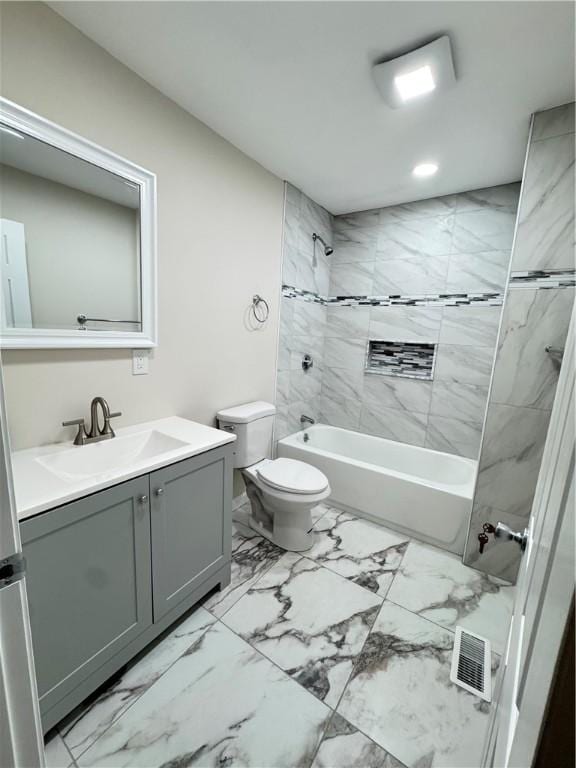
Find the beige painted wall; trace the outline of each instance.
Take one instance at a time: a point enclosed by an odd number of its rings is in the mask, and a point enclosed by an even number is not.
[[[0,217],[22,223],[24,227],[33,325],[38,328],[78,328],[77,317],[81,312],[89,317],[131,319],[140,319],[138,210],[5,165],[0,165]],[[134,326],[127,325],[120,328],[134,331]]]
[[[38,3],[1,3],[1,94],[155,172],[158,177],[159,267],[159,347],[153,352],[149,376],[131,376],[131,351],[8,351],[3,354],[10,431],[15,449],[71,437],[71,431],[60,428],[61,420],[86,415],[89,401],[97,393],[107,398],[112,408],[123,411],[120,426],[174,414],[211,424],[216,409],[252,399],[273,399],[280,289],[283,183],[158,92],[48,8]],[[245,313],[254,292],[263,295],[271,305],[271,320],[261,332],[245,328]]]

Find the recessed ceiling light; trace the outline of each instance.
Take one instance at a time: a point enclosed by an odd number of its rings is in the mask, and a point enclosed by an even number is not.
[[[403,101],[407,101],[434,90],[436,86],[433,78],[431,69],[429,65],[426,65],[417,69],[402,75],[397,75],[394,79],[395,85]]]
[[[418,97],[424,97],[434,92],[434,96],[455,84],[455,75],[449,36],[444,35],[430,43],[400,56],[375,64],[371,70],[376,85],[382,97],[391,108],[407,107],[418,100]]]
[[[17,131],[11,128],[5,127],[7,126],[0,125],[0,130],[1,132],[6,134],[17,138],[23,140],[25,137]]]
[[[438,170],[438,165],[435,163],[423,163],[414,167],[412,172],[414,176],[423,178],[434,175]]]

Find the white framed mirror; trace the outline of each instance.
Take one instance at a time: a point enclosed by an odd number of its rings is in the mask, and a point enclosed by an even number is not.
[[[156,175],[6,99],[0,98],[0,343],[3,348],[143,348],[157,346]]]

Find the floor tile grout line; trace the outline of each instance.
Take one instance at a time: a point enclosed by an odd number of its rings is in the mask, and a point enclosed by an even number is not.
[[[238,602],[244,598],[261,579],[265,575],[274,567],[278,564],[279,560],[284,556],[285,552],[281,552],[276,560],[273,562],[260,573],[257,578],[247,591],[242,594],[219,616],[215,614],[208,608],[205,609],[218,620],[221,620],[232,608],[236,606]],[[262,536],[262,541],[267,541]],[[249,581],[250,579],[245,580]]]
[[[407,540],[407,545],[401,557],[398,567],[394,570],[394,574],[389,586],[383,599],[386,600],[388,595],[390,592],[399,573],[407,553],[411,543],[413,542],[413,539],[409,537]]]
[[[355,658],[352,669],[340,697],[334,708],[334,712],[342,717],[348,722],[351,722],[341,714],[338,709],[352,680],[353,675],[357,662],[360,657],[373,630],[379,615],[384,608],[386,601],[405,610],[418,618],[422,619],[454,636],[455,632],[410,610],[388,598],[384,598],[379,610],[377,613],[360,651]],[[376,741],[353,723],[350,723],[357,731],[361,733],[373,743],[382,749],[395,759],[399,764],[404,765],[405,764],[384,746]],[[500,664],[502,656],[494,651],[492,653],[497,656]]]
[[[369,628],[368,632],[361,647],[352,664],[352,668],[344,686],[340,696],[334,708],[336,712],[342,701],[342,699],[351,681],[358,659],[361,655],[372,632],[385,601],[383,600],[380,605]]]
[[[257,648],[251,642],[240,635],[227,624],[223,620],[229,611],[258,584],[262,577],[278,564],[278,560],[266,569],[244,594],[220,616],[216,618],[223,626],[250,646],[253,650],[266,659],[282,672],[286,677],[294,682],[310,695],[315,698],[331,710],[332,714],[329,719],[317,746],[310,764],[312,765],[324,738],[327,728],[333,717],[349,682],[356,660],[361,653],[385,601],[384,597],[358,584],[325,566],[324,564],[309,557],[304,553],[299,554],[301,559],[305,559],[318,568],[322,568],[338,577],[354,584],[380,601],[376,614],[360,650],[356,654],[352,665],[352,669],[336,704],[333,708],[313,693],[296,679],[290,675],[272,659]],[[328,508],[322,517],[315,521],[313,528],[327,515],[331,508]],[[333,507],[339,515],[343,511]],[[289,551],[281,554],[280,559]]]
[[[395,606],[400,608],[406,611],[412,615],[433,625],[438,628],[447,632],[454,636],[456,632],[456,626],[452,629],[416,612],[411,610],[405,606],[389,598],[385,598],[384,602],[388,602]],[[488,638],[485,638],[489,640],[491,648],[491,653],[501,659],[504,651],[495,650],[493,641]],[[462,624],[457,626],[463,626]]]
[[[448,632],[453,635],[455,635],[455,629],[451,629],[425,616],[423,616],[419,613],[410,609],[398,602],[388,597],[384,600],[387,602],[406,611],[412,615],[429,623],[439,628]]]
[[[206,628],[206,632],[216,624],[219,624],[239,639],[245,644],[254,652],[274,666],[284,675],[286,679],[295,683],[307,693],[326,707],[332,713],[328,719],[330,720],[335,710],[312,693],[284,670],[275,662],[263,653],[247,640],[226,624],[220,618],[209,614],[215,620]],[[159,680],[185,655],[188,649],[187,649],[145,690],[114,720],[109,725],[89,746],[78,755],[78,759],[82,756],[107,733],[110,728],[119,722],[138,700],[154,687]],[[70,752],[72,758],[75,764],[75,759]],[[67,751],[70,751],[66,745]]]
[[[322,736],[320,737],[312,758],[309,764],[306,768],[311,768],[318,751],[322,743],[329,724],[336,713],[336,710],[314,694],[274,661],[257,648],[249,641],[244,638],[241,635],[218,618],[215,620],[244,643],[250,647],[250,649],[264,659],[281,672],[284,677],[295,684],[307,694],[326,707],[330,711],[326,721],[326,725],[322,732]]]
[[[409,537],[405,540],[407,544],[406,550],[402,555],[398,568],[389,572],[394,574],[391,582],[384,596],[344,576],[331,568],[323,562],[308,556],[307,551],[300,553],[295,553],[317,565],[327,570],[331,573],[352,583],[369,593],[380,599],[381,603],[386,600],[392,586],[404,559],[409,546],[414,540]],[[226,610],[221,616],[216,616],[207,608],[208,611],[217,618],[221,619],[244,597],[256,586],[263,576],[269,572],[289,550],[285,550],[278,559],[262,572],[248,590],[237,598]],[[311,530],[314,530],[316,526],[330,511],[334,511],[338,514],[348,514],[354,517],[351,513],[336,507],[328,507],[324,515],[315,522]],[[371,525],[379,525],[363,518],[356,518],[356,520],[367,523]],[[380,526],[386,531],[390,530],[395,535],[402,535],[384,526]],[[321,531],[316,531],[316,533],[321,533]],[[260,537],[264,541],[264,537]]]
[[[381,605],[385,598],[360,584],[359,584],[337,572],[331,569],[323,563],[307,556],[307,552],[293,552],[286,550],[280,557],[278,561],[270,566],[266,571],[262,573],[246,593],[245,593],[218,618],[224,618],[228,612],[256,586],[263,576],[278,564],[279,560],[287,554],[293,554],[299,556],[299,560],[304,559],[317,567],[317,569],[321,568],[351,584],[353,584],[367,593],[380,600]]]
[[[56,729],[61,738],[65,748],[68,753],[71,760],[72,761],[70,765],[75,766],[76,766],[76,761],[74,756],[71,752],[63,737],[58,728]]]
[[[73,758],[74,762],[81,757],[108,732],[111,727],[119,722],[124,716],[140,699],[143,696],[157,684],[164,676],[187,652],[191,646],[188,646],[154,681],[153,683],[144,690],[111,722],[93,742],[75,757],[67,745],[67,748]],[[185,621],[202,606],[197,604],[188,612],[186,612],[186,617],[180,621],[180,625]],[[208,631],[218,619],[209,613],[210,618],[215,619],[204,629]],[[64,736],[61,734],[63,740],[66,745]],[[97,698],[94,703],[99,700]],[[167,639],[168,635],[163,640]],[[193,645],[195,641],[190,644]]]
[[[210,608],[206,608],[207,611],[218,619],[220,619],[226,615],[230,609],[234,607],[260,580],[269,570],[275,566],[278,562],[289,550],[284,550],[279,553],[278,558],[262,571],[252,586],[229,605],[221,616],[217,616]],[[259,538],[258,547],[262,542],[269,541],[274,545],[274,542],[255,532],[253,538]],[[331,508],[328,508],[314,523],[310,530],[312,531],[320,521],[327,515]],[[243,537],[248,541],[250,540],[246,537]],[[239,536],[243,535],[238,531]],[[249,577],[246,581],[250,581]],[[282,549],[279,546],[278,549]]]
[[[384,598],[382,598],[371,591],[361,587],[365,591],[374,596],[380,600],[380,604],[361,648],[355,657],[352,665],[352,669],[339,698],[334,708],[318,697],[285,670],[275,661],[253,645],[253,643],[246,639],[222,620],[226,614],[223,614],[221,618],[216,617],[216,621],[220,622],[224,627],[249,646],[253,650],[268,661],[286,676],[287,678],[295,683],[307,693],[328,708],[334,714],[348,685],[354,667],[357,659],[361,653],[384,603]],[[306,559],[313,564],[324,567],[303,555],[299,559]],[[334,574],[347,581],[350,581],[339,574]],[[319,749],[322,740],[319,741],[318,747]],[[314,755],[318,754],[316,749]],[[325,737],[323,733],[322,739]]]
[[[324,742],[326,735],[331,724],[333,720],[337,713],[335,709],[330,708],[331,710],[330,716],[327,718],[325,726],[319,739],[311,759],[306,767],[307,768],[312,768],[313,765],[317,757],[321,747]]]
[[[408,547],[407,547],[400,564],[388,589],[384,600],[389,602],[407,611],[413,615],[425,620],[440,628],[450,632],[455,635],[456,626],[464,626],[462,625],[453,625],[453,628],[448,627],[430,618],[410,609],[406,606],[389,597],[391,591],[393,587],[395,580],[399,573],[403,562],[408,552]],[[503,651],[494,649],[491,651],[500,658],[502,655]],[[420,547],[423,543],[416,540],[410,540],[410,543],[414,543]],[[442,553],[443,551],[432,545],[426,545]],[[453,555],[457,560],[458,556],[451,552],[446,551],[446,555]],[[490,640],[491,646],[494,647],[494,642]],[[512,616],[510,616],[510,620],[508,624],[508,630]]]
[[[59,736],[69,757],[71,761],[66,768],[71,768],[76,765],[75,759],[67,745],[64,738],[60,732],[58,725],[56,725],[53,730],[54,730],[57,736]],[[49,742],[44,742],[44,749],[46,749],[46,746],[50,743],[51,739]]]
[[[377,620],[383,608],[385,602],[385,598],[376,614],[372,624],[359,652],[356,656],[354,660],[350,674],[339,698],[334,708],[334,713],[338,715],[348,722],[351,722],[341,714],[338,709],[353,677],[357,662],[360,657],[373,630]],[[396,756],[385,747],[380,744],[362,730],[352,723],[350,723],[357,731],[366,737],[369,741],[382,749],[396,760],[402,765],[405,765]]]
[[[209,608],[206,608],[210,613],[220,619],[224,617],[242,598],[246,596],[251,589],[253,589],[263,576],[267,574],[272,568],[276,566],[280,559],[291,550],[284,550],[280,552],[279,557],[264,570],[260,574],[254,583],[250,586],[248,590],[237,598],[220,616],[216,616]],[[292,553],[303,557],[348,581],[352,581],[334,571],[326,566],[322,563],[306,556],[308,551],[301,552],[294,552]],[[332,508],[328,507],[322,516],[316,520],[310,531],[314,530],[319,522],[332,510],[342,513],[336,508]],[[381,597],[378,593],[375,593],[359,584],[356,585],[375,595]],[[269,540],[257,534],[255,535],[263,541],[269,541]],[[315,531],[317,534],[322,532]]]
[[[307,557],[317,563],[331,572],[362,588],[366,591],[384,600],[389,592],[405,558],[409,545],[415,540],[407,536],[401,543],[407,542],[406,549],[402,555],[398,567],[387,572],[393,573],[393,577],[384,597],[378,592],[374,592],[368,588],[341,574],[331,568],[322,561]],[[397,532],[384,526],[364,518],[356,516],[345,510],[335,507],[330,508],[338,514],[347,514],[359,521],[382,528],[385,532],[389,532],[394,535],[401,536],[405,535]],[[331,510],[329,508],[323,517]],[[305,552],[302,556],[306,556]]]
[[[280,671],[285,677],[289,681],[293,682],[309,695],[326,707],[330,712],[326,725],[309,765],[312,765],[322,744],[329,725],[335,715],[338,715],[337,708],[348,685],[349,678],[335,706],[331,706],[318,697],[280,666],[237,632],[222,621],[217,618],[216,621],[246,644],[256,653],[267,661]],[[355,726],[352,726],[359,732],[367,738],[373,743],[379,746],[378,744],[360,729]],[[368,638],[373,626],[380,611],[380,606],[367,637]],[[381,747],[384,751],[389,752],[385,748]]]

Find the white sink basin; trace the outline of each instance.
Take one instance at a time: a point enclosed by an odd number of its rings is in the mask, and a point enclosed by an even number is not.
[[[115,438],[84,446],[76,446],[71,449],[41,456],[35,459],[39,464],[62,480],[73,481],[98,477],[117,472],[143,461],[154,458],[165,453],[186,447],[187,443],[157,430],[148,430],[134,434]]]
[[[20,450],[11,455],[15,483],[17,514],[20,520],[126,481],[155,471],[161,468],[234,442],[236,438],[233,434],[179,417],[173,416],[117,429],[115,438],[83,446],[75,446],[71,443],[59,443]]]

